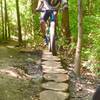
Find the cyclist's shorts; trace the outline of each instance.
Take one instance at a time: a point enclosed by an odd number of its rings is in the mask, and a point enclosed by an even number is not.
[[[46,22],[50,17],[50,21],[55,21],[55,16],[54,11],[44,11],[46,12],[41,12],[41,17],[40,18],[41,22],[44,21]]]

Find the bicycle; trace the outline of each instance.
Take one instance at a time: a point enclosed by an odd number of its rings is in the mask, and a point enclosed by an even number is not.
[[[55,39],[56,35],[55,37],[56,33],[56,24],[55,26],[56,22],[55,21],[51,21],[51,20],[50,18],[48,28],[45,34],[46,34],[46,40],[48,47],[49,51],[53,53],[51,54],[55,56],[56,55],[57,55],[55,41]],[[42,10],[40,9],[36,11],[41,12],[49,11],[52,12],[57,10],[54,9],[46,10]],[[55,17],[54,15],[53,17]]]

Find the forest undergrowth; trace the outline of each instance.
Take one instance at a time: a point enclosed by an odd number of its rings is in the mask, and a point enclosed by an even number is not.
[[[92,97],[96,89],[100,84],[100,76],[98,76],[95,74],[89,69],[85,66],[81,65],[81,68],[80,73],[81,73],[80,77],[77,77],[74,72],[74,53],[75,53],[74,49],[71,50],[68,48],[65,49],[58,52],[60,52],[59,55],[61,59],[61,62],[63,66],[67,71],[68,69],[68,74],[70,78],[69,84],[70,100],[92,100]]]

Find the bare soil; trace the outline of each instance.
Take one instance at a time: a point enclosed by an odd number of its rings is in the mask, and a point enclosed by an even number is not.
[[[29,52],[20,52],[20,48],[16,48],[15,46],[9,45],[0,45],[0,100],[38,100],[39,96],[39,92],[41,91],[40,85],[41,83],[41,79],[42,75],[41,70],[39,66],[40,54],[41,53],[37,51]]]

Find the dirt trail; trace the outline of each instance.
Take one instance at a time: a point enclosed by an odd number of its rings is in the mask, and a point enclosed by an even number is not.
[[[19,49],[14,47],[15,46],[0,46],[0,100],[38,100],[38,94],[40,90],[40,87],[41,81],[38,80],[34,78],[34,80],[32,80],[32,77],[35,77],[33,76],[39,74],[39,76],[43,75],[37,70],[41,70],[38,67],[37,62],[40,58],[40,55],[38,55],[35,53],[23,53],[19,52]],[[30,73],[30,69],[28,68],[33,68],[34,73],[32,74]]]

